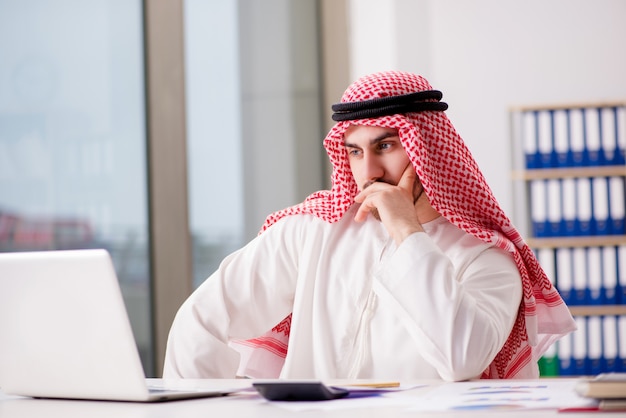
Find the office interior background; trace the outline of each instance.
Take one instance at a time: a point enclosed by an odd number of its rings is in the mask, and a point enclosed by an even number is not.
[[[125,0],[0,0],[0,252],[101,247],[111,251],[147,376],[159,376],[167,334],[173,316],[185,297],[215,269],[222,258],[255,236],[268,213],[299,202],[310,193],[329,186],[329,171],[321,141],[331,125],[330,107],[355,78],[374,71],[396,69],[420,73],[444,94],[450,119],[466,141],[504,210],[517,220],[525,217],[524,209],[515,203],[511,176],[514,153],[509,112],[514,106],[626,101],[626,2],[619,0]]]

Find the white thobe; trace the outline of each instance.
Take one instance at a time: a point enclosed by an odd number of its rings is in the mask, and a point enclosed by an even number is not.
[[[396,247],[382,223],[369,216],[364,223],[354,222],[354,207],[333,225],[308,214],[284,217],[241,249],[225,258],[216,272],[198,287],[178,311],[169,336],[163,377],[208,378],[234,378],[239,364],[239,354],[227,345],[231,339],[249,339],[263,334],[292,312],[288,353],[279,375],[283,378],[313,378],[320,379],[365,378],[404,379],[430,378],[457,380],[479,377],[504,344],[514,324],[522,296],[521,279],[512,255],[461,230],[442,217],[423,225],[425,232],[414,233]]]

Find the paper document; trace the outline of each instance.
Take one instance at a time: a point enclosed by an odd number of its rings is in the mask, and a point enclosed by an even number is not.
[[[571,380],[549,379],[541,379],[532,381],[514,380],[488,380],[464,382],[445,383],[436,387],[422,397],[415,399],[415,403],[410,409],[416,411],[509,410],[534,409],[556,409],[578,407],[590,407],[595,406],[595,402],[578,396],[574,389],[577,381]]]

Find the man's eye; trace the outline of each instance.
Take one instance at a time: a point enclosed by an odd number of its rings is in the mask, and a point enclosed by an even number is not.
[[[379,149],[382,150],[386,150],[390,148],[391,148],[392,144],[390,143],[380,143],[379,145]]]
[[[348,155],[353,157],[356,156],[360,155],[360,150],[356,149],[348,149]]]

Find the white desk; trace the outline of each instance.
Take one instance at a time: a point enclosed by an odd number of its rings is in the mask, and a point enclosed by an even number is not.
[[[598,418],[598,414],[593,412],[559,413],[556,409],[540,410],[522,410],[492,411],[470,411],[430,412],[411,410],[408,404],[417,402],[427,393],[438,387],[442,382],[426,381],[417,383],[427,385],[394,394],[394,398],[402,398],[404,403],[398,403],[396,399],[390,399],[384,396],[370,399],[364,404],[358,399],[346,399],[317,403],[307,410],[299,410],[300,405],[275,403],[267,401],[255,393],[238,394],[221,397],[145,404],[141,403],[97,401],[35,399],[9,396],[0,392],[0,418],[31,418],[35,417],[60,418],[165,418],[258,417],[282,418],[287,417],[315,417],[319,418],[332,417],[357,417],[361,418],[380,417],[390,418],[397,417],[476,417],[485,418],[485,414],[495,417],[516,418],[540,417],[581,418]],[[626,413],[611,413],[611,417],[622,416],[626,417]],[[334,404],[329,409],[329,402]]]

